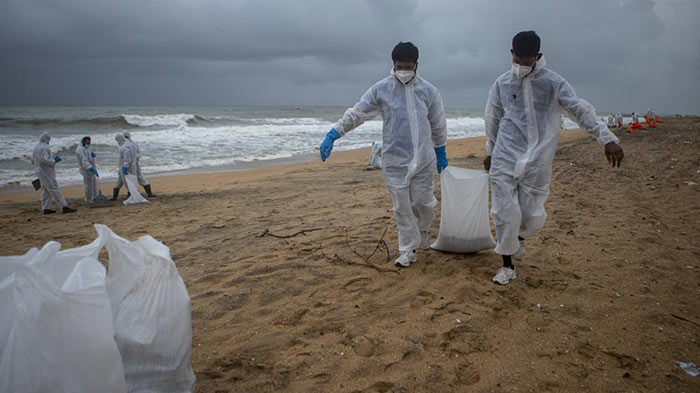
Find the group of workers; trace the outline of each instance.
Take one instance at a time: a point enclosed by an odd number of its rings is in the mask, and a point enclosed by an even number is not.
[[[640,115],[635,112],[632,113],[632,121],[628,127],[627,132],[632,133],[637,130],[648,128],[656,128],[657,124],[662,122],[658,115],[651,108],[642,116],[647,124],[643,125],[639,120]]]
[[[648,128],[656,128],[657,124],[663,122],[655,112],[651,108],[642,116],[647,124],[642,124],[639,119],[640,116],[635,112],[632,112],[631,116],[632,120],[627,128],[627,133],[632,133],[636,130]],[[610,128],[616,128],[614,127],[623,128],[623,118],[622,114],[618,112],[619,113],[607,115],[607,126]]]
[[[57,155],[53,155],[49,144],[51,137],[49,133],[43,132],[32,153],[32,162],[35,167],[35,173],[39,180],[39,185],[42,191],[41,198],[42,209],[44,214],[57,213],[52,208],[54,202],[65,213],[71,213],[77,211],[68,205],[59,188],[55,172],[55,165],[63,160]],[[119,168],[118,177],[113,192],[111,201],[117,200],[120,188],[125,184],[125,175],[135,175],[139,184],[141,184],[149,197],[155,197],[147,180],[143,177],[139,163],[140,153],[139,146],[131,140],[130,132],[116,134],[115,139],[119,146]],[[99,175],[95,152],[90,150],[91,140],[90,136],[84,136],[76,150],[76,156],[79,170],[83,178],[84,192],[84,200],[89,204],[93,203],[100,194],[100,190],[98,182]]]
[[[574,120],[603,146],[609,165],[619,168],[624,156],[618,139],[598,117],[593,106],[577,96],[572,86],[561,76],[548,68],[540,50],[540,38],[533,30],[517,33],[512,41],[512,68],[499,76],[489,91],[485,112],[486,156],[483,163],[490,176],[492,202],[491,215],[497,234],[496,253],[502,256],[503,264],[493,278],[493,282],[504,285],[516,277],[513,259],[524,258],[526,251],[526,241],[543,226],[546,216],[544,204],[549,194],[552,163],[560,130],[562,113]],[[387,187],[393,203],[394,218],[398,232],[399,257],[394,261],[397,266],[406,267],[417,261],[417,250],[430,248],[430,228],[437,202],[433,193],[435,165],[439,174],[448,164],[446,153],[446,120],[442,100],[437,88],[417,74],[418,50],[411,42],[400,42],[392,51],[393,68],[390,75],[373,85],[353,107],[349,108],[327,134],[320,146],[320,155],[322,162],[329,158],[335,141],[363,123],[381,114],[383,121],[381,165]]]
[[[492,202],[491,213],[497,236],[495,252],[501,255],[503,264],[493,278],[493,282],[504,285],[516,278],[514,259],[522,259],[526,253],[526,243],[544,224],[546,217],[545,206],[552,178],[551,169],[561,126],[561,115],[565,114],[596,139],[603,149],[611,167],[619,167],[624,155],[618,139],[597,115],[593,106],[577,96],[571,84],[561,76],[548,68],[540,49],[540,37],[533,31],[524,31],[515,35],[512,41],[512,64],[510,69],[498,77],[489,91],[485,109],[486,155],[483,164],[490,177]],[[323,162],[330,157],[334,142],[362,124],[378,115],[382,115],[381,167],[392,202],[400,255],[395,261],[396,266],[407,267],[418,260],[417,251],[430,248],[430,229],[437,201],[434,195],[434,165],[439,173],[448,166],[446,151],[447,127],[442,98],[437,88],[417,74],[419,51],[411,42],[399,42],[392,51],[393,68],[390,75],[374,84],[353,107],[347,109],[342,117],[329,131],[320,146],[320,157]],[[44,132],[34,150],[33,159],[42,187],[42,207],[45,214],[54,213],[50,202],[55,201],[66,213],[76,211],[68,207],[58,188],[53,167],[61,158],[52,156],[49,146],[50,136]],[[139,164],[140,150],[126,132],[115,137],[119,145],[119,177],[113,191],[112,200],[116,200],[126,175],[135,175],[149,197],[153,196],[149,183],[142,176]],[[76,152],[85,187],[85,200],[91,202],[98,194],[97,180],[99,176],[94,152],[90,151],[90,137],[84,137]],[[622,125],[622,115],[618,113],[614,120],[618,127]],[[655,113],[647,113],[654,120]]]

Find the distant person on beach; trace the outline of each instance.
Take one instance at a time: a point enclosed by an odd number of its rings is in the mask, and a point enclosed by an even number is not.
[[[131,139],[131,135],[129,131],[122,133],[126,139],[126,144],[131,150],[131,156],[135,162],[135,173],[134,173],[137,177],[138,183],[143,186],[146,192],[148,197],[156,197],[152,193],[150,184],[149,183],[142,174],[140,164],[140,159],[141,155],[139,146]]]
[[[49,144],[51,137],[46,131],[40,135],[39,141],[33,149],[32,158],[32,162],[35,167],[35,173],[40,180],[42,192],[41,199],[43,214],[51,214],[57,212],[51,209],[53,201],[62,209],[62,213],[71,213],[77,210],[70,208],[61,193],[56,179],[55,170],[55,165],[62,160],[59,156],[53,156]]]
[[[118,154],[119,158],[119,164],[116,183],[113,189],[113,194],[111,200],[116,201],[118,197],[120,189],[125,183],[124,175],[128,174],[128,169],[131,164],[132,160],[131,155],[131,149],[126,144],[126,139],[123,134],[119,133],[115,135],[115,139],[118,144],[119,148]],[[127,189],[128,192],[128,186]]]
[[[617,123],[617,127],[619,128],[623,127],[623,123],[624,119],[622,114],[619,111],[615,116],[616,121]]]
[[[387,187],[393,202],[394,217],[397,229],[400,255],[395,261],[396,266],[407,267],[417,260],[416,250],[430,248],[430,228],[434,215],[433,210],[437,203],[433,193],[435,164],[439,174],[448,164],[445,148],[446,140],[446,122],[442,99],[437,88],[416,74],[419,54],[418,48],[409,42],[399,42],[392,51],[393,68],[390,75],[373,85],[354,106],[348,109],[327,135],[320,147],[320,155],[323,162],[330,156],[334,141],[369,120],[381,114],[383,119],[382,140],[382,169]]]
[[[611,114],[610,114],[607,119],[607,124],[608,128],[616,127],[616,124],[614,116]]]
[[[513,63],[510,70],[498,77],[490,90],[485,112],[485,122],[487,138],[487,156],[484,162],[485,169],[489,171],[492,196],[492,206],[491,215],[495,226],[497,237],[496,253],[502,255],[503,265],[493,278],[494,282],[503,285],[516,278],[515,269],[512,259],[524,258],[526,250],[526,239],[532,236],[543,226],[546,216],[544,204],[548,196],[551,179],[551,168],[560,130],[560,117],[562,113],[578,123],[580,127],[595,137],[604,148],[607,160],[614,167],[619,166],[623,158],[623,152],[618,144],[619,140],[597,116],[594,107],[585,100],[578,98],[572,86],[561,76],[547,68],[544,58],[540,52],[540,39],[534,31],[519,32],[513,39],[511,52]]]
[[[84,189],[84,200],[91,204],[98,195],[98,190],[97,177],[99,177],[95,160],[96,154],[90,150],[91,139],[88,135],[82,138],[80,146],[76,150],[76,156],[79,169],[80,172],[83,177]]]

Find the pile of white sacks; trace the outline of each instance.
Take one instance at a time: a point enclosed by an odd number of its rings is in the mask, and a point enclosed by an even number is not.
[[[52,392],[94,393],[159,392],[193,392],[195,377],[190,365],[192,341],[190,297],[166,246],[148,235],[132,242],[116,235],[105,225],[95,225],[99,237],[92,243],[82,247],[60,251],[60,243],[51,241],[40,250],[34,248],[22,256],[0,257],[0,392],[27,393]],[[103,248],[108,249],[108,271],[97,257]]]

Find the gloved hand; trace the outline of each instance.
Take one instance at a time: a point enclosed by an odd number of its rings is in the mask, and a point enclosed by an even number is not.
[[[128,171],[126,166],[125,166],[123,167],[122,168],[122,172],[124,175],[128,175]]]
[[[326,137],[320,146],[320,155],[323,162],[330,156],[333,146],[334,141],[340,138],[340,134],[333,128],[328,132]]]
[[[437,159],[437,169],[438,173],[441,173],[448,165],[448,160],[446,156],[446,147],[444,144],[443,146],[437,147],[434,148]]]
[[[57,163],[63,160],[58,156],[55,156],[54,159],[56,163]]]
[[[93,173],[96,177],[99,177],[99,175],[97,171],[94,167],[90,168],[89,171]]]
[[[91,152],[91,157],[94,158],[96,157],[96,154],[93,152]]]

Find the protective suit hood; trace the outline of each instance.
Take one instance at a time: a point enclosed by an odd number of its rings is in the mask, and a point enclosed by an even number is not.
[[[126,138],[130,139],[131,134],[129,134],[131,133],[127,131],[123,133],[123,136]]]
[[[51,137],[49,133],[47,132],[45,132],[40,135],[40,142],[45,143],[49,143],[49,142],[51,139]]]
[[[123,134],[118,134],[115,136],[115,140],[118,142],[119,146],[122,146],[124,144],[126,140]]]

